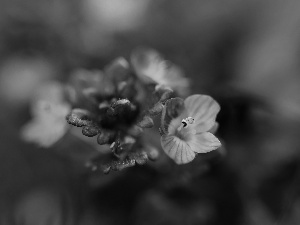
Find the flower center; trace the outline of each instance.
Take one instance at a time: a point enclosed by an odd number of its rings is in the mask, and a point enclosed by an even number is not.
[[[190,117],[187,117],[181,121],[181,125],[177,128],[176,132],[176,136],[181,139],[185,141],[187,141],[191,136],[192,135],[196,133],[196,132],[193,126],[190,126],[195,122],[194,118]]]
[[[193,124],[195,120],[193,119],[195,118],[189,117],[186,118],[181,121],[181,126],[179,126],[177,130],[180,131],[184,128],[188,128],[189,126],[189,125]]]

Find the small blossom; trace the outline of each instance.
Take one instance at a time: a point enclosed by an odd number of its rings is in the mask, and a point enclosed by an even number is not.
[[[216,149],[221,146],[220,142],[210,131],[216,128],[216,124],[215,120],[220,108],[219,104],[214,99],[209,96],[203,95],[192,95],[184,100],[180,98],[173,98],[167,101],[163,111],[161,129],[162,133],[161,142],[162,147],[166,154],[178,164],[184,164],[192,161],[197,153],[206,153]]]
[[[141,48],[136,50],[131,57],[131,62],[136,73],[139,78],[146,83],[155,83],[159,85],[164,86],[170,87],[176,91],[179,95],[184,96],[188,94],[189,88],[189,79],[185,77],[182,70],[178,66],[174,64],[169,61],[164,60],[159,53],[154,50],[150,49],[145,49]]]
[[[42,147],[49,147],[58,141],[65,134],[68,129],[68,126],[65,122],[65,118],[71,108],[69,104],[64,101],[63,87],[61,84],[54,82],[48,83],[39,89],[34,100],[31,108],[33,117],[31,121],[24,126],[21,130],[21,137],[26,141],[35,143]]]

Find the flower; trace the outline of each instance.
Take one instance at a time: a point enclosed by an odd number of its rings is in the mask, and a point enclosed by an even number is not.
[[[31,109],[33,117],[31,121],[30,121],[22,127],[21,131],[21,135],[22,139],[26,141],[35,143],[42,147],[49,147],[58,141],[68,131],[68,126],[65,122],[65,117],[70,111],[71,107],[68,103],[64,101],[64,87],[60,83],[54,82],[45,83],[41,88],[37,90],[36,97],[32,103]]]
[[[214,150],[221,146],[220,142],[210,131],[216,127],[216,123],[215,120],[220,108],[219,104],[212,98],[206,95],[192,95],[184,100],[180,98],[173,98],[167,101],[162,114],[161,129],[162,134],[161,143],[164,152],[178,164],[184,164],[192,161],[197,153],[206,153]]]
[[[155,83],[161,86],[165,86],[170,87],[176,91],[179,95],[184,96],[188,95],[189,87],[189,79],[185,77],[181,68],[174,64],[169,61],[164,60],[160,54],[156,51],[152,49],[140,48],[133,52],[131,56],[131,62],[134,69],[137,75],[140,79],[146,83]]]

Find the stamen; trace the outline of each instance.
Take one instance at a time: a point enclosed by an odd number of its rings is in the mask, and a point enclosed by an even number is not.
[[[194,122],[194,118],[190,117],[188,117],[182,120],[182,125],[183,123],[185,128],[186,126],[187,128],[188,124],[193,124]]]
[[[194,118],[190,117],[186,117],[188,118],[183,119],[181,123],[182,123],[180,127],[179,126],[177,130],[179,131],[183,128],[187,128],[189,125],[194,123]]]

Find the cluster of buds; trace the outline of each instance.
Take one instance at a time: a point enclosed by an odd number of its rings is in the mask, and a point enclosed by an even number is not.
[[[159,154],[157,149],[142,142],[143,129],[152,128],[154,125],[153,117],[160,115],[164,107],[165,102],[173,96],[173,90],[168,86],[159,84],[155,81],[145,82],[141,79],[140,63],[137,63],[137,57],[141,58],[134,53],[130,64],[123,58],[119,58],[115,60],[102,71],[94,71],[80,70],[72,75],[68,87],[69,99],[73,106],[72,110],[66,117],[67,122],[74,126],[82,128],[82,134],[89,137],[97,136],[97,141],[99,145],[103,145],[110,146],[111,154],[92,159],[88,164],[93,170],[101,169],[105,174],[112,170],[118,171],[137,164],[141,165],[146,163],[148,159],[155,160]]]

